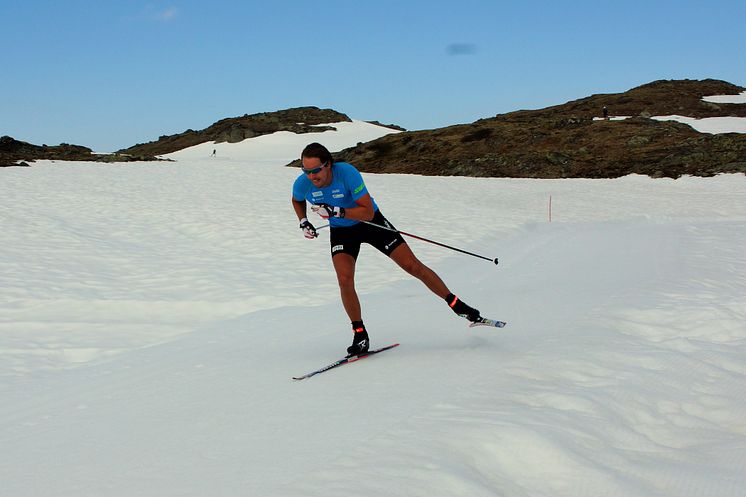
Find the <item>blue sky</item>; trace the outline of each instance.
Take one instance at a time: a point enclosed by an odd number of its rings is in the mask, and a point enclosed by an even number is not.
[[[388,1],[190,1],[69,1],[0,0],[0,42],[4,52],[0,85],[0,134],[37,144],[75,143],[106,152],[190,129],[201,129],[222,118],[308,105],[333,108],[354,118],[398,124],[408,129],[427,129],[467,122],[518,109],[546,107],[594,94],[619,92],[658,79],[717,78],[746,87],[746,5],[745,1],[584,1]]]

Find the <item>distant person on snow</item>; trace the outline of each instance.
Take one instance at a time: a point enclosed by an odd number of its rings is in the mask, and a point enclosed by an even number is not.
[[[307,204],[311,203],[311,210],[329,221],[331,255],[339,286],[343,306],[351,321],[353,332],[353,343],[347,349],[348,355],[356,355],[369,351],[369,337],[362,319],[361,305],[355,289],[354,277],[356,261],[362,243],[368,243],[389,257],[408,273],[419,279],[434,293],[445,300],[454,312],[474,323],[481,319],[479,311],[467,305],[452,293],[436,273],[418,260],[399,232],[386,219],[369,193],[359,172],[353,165],[343,162],[334,162],[330,152],[321,144],[313,143],[304,148],[301,156],[302,174],[294,181],[292,193],[292,205],[299,220],[305,238],[313,239],[318,236],[315,228],[307,218]],[[390,229],[373,226],[364,222],[370,222]]]
[[[608,108],[605,106],[603,106],[602,113],[603,113],[603,117],[604,119],[608,119]]]

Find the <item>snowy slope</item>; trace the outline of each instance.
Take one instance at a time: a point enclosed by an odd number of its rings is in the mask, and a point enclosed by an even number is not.
[[[746,103],[746,90],[737,95],[717,95],[702,97],[704,101],[715,103]]]
[[[740,117],[725,117],[703,118],[699,119],[685,116],[673,115],[668,116],[655,116],[651,119],[666,121],[673,120],[690,126],[701,133],[717,134],[724,133],[746,133],[746,118]]]
[[[414,241],[411,246],[458,294],[488,315],[510,322],[505,330],[470,329],[424,288],[371,249],[363,250],[358,267],[358,286],[374,346],[399,341],[401,348],[299,383],[289,379],[339,357],[349,342],[349,325],[339,302],[325,236],[308,242],[300,234],[288,202],[295,171],[281,166],[297,156],[309,137],[269,137],[266,147],[237,146],[184,151],[176,163],[111,166],[57,162],[1,171],[0,356],[0,496],[365,496],[741,496],[746,485],[746,261],[746,182],[743,175],[655,180],[634,176],[613,180],[527,180],[365,175],[367,184],[385,213],[399,228],[500,259],[499,266]],[[341,135],[322,133],[317,140],[337,144]],[[552,195],[553,223],[548,223],[548,196]]]
[[[674,115],[666,116],[653,116],[652,119],[663,121],[676,121],[690,126],[697,131],[701,133],[717,134],[726,133],[746,133],[746,118],[740,117],[731,117],[727,116],[721,117],[702,118],[700,119],[686,116]],[[704,101],[715,103],[735,103],[737,104],[746,103],[746,91],[736,95],[714,95],[701,98]],[[609,120],[622,120],[627,119],[631,116],[612,116]],[[603,118],[596,117],[594,120],[602,120]]]

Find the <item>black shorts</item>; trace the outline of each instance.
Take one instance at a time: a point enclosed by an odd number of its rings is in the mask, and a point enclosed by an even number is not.
[[[406,242],[398,231],[390,231],[395,229],[378,210],[370,222],[384,227],[373,226],[362,222],[349,227],[334,227],[330,229],[330,244],[332,257],[342,253],[348,254],[356,259],[360,251],[361,243],[368,243],[389,257],[394,249]]]

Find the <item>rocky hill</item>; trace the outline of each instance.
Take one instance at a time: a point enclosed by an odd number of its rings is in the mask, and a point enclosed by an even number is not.
[[[704,176],[725,172],[746,172],[746,134],[723,134],[715,135],[700,133],[689,126],[671,121],[651,120],[651,116],[675,114],[699,118],[725,116],[746,117],[746,104],[716,104],[703,101],[701,97],[719,94],[738,94],[746,88],[715,80],[673,80],[652,82],[619,94],[600,94],[544,109],[517,111],[466,124],[432,130],[397,133],[334,154],[336,159],[351,162],[365,172],[494,177],[567,178],[572,177],[605,178],[637,173],[658,177],[677,177],[684,174]],[[635,116],[625,120],[593,120],[601,116],[604,105],[611,116]],[[290,166],[299,166],[295,160]]]
[[[746,104],[717,104],[702,100],[703,96],[741,93],[744,88],[723,81],[709,80],[660,80],[617,94],[599,94],[540,110],[522,110],[479,120],[473,123],[431,130],[397,133],[335,153],[336,159],[350,161],[366,172],[499,177],[566,178],[571,177],[605,178],[623,176],[632,173],[672,177],[688,174],[705,176],[725,172],[746,172],[746,134],[704,134],[678,122],[653,120],[650,116],[679,115],[699,118],[729,116],[746,117]],[[320,132],[332,128],[321,124],[351,120],[346,115],[330,109],[302,107],[224,119],[200,131],[188,130],[106,155],[92,154],[90,149],[78,145],[38,146],[5,137],[0,138],[0,165],[16,165],[17,161],[44,159],[120,162],[139,160],[155,160],[159,156],[209,141],[234,143],[250,138],[279,131],[302,133]],[[598,120],[605,106],[610,116],[633,116],[624,120]]]
[[[161,155],[170,153],[209,141],[235,143],[250,138],[281,131],[287,131],[295,133],[305,133],[322,132],[333,128],[329,126],[318,126],[323,123],[346,122],[352,121],[348,116],[330,109],[320,109],[316,107],[300,107],[281,111],[261,113],[232,118],[223,119],[200,131],[188,130],[179,134],[162,136],[156,141],[136,145],[118,152],[135,155]]]
[[[33,162],[40,159],[55,160],[112,162],[148,161],[161,160],[157,156],[173,152],[209,141],[234,143],[250,138],[279,131],[288,131],[296,133],[313,133],[334,129],[330,126],[319,126],[323,123],[352,121],[348,116],[330,109],[320,109],[316,107],[301,107],[296,108],[223,119],[200,131],[188,130],[179,134],[162,136],[156,141],[135,145],[112,154],[93,154],[90,148],[77,145],[62,144],[58,146],[40,146],[16,140],[8,136],[0,138],[0,166],[29,165],[23,161]],[[389,124],[391,128],[402,129]]]
[[[99,162],[122,162],[152,160],[159,160],[151,156],[125,156],[117,154],[93,154],[91,149],[80,145],[62,144],[54,146],[36,145],[14,139],[8,136],[1,136],[0,141],[0,167],[17,166],[29,166],[26,161],[31,162],[38,160],[94,161]]]

